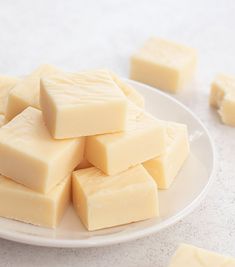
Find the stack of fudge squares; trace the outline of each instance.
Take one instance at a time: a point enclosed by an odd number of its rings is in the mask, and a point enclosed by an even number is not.
[[[50,65],[42,65],[30,75],[19,78],[0,76],[0,111],[1,115],[0,142],[0,216],[17,220],[45,227],[55,228],[60,222],[67,207],[72,200],[74,208],[86,228],[90,231],[134,222],[159,216],[158,189],[163,190],[169,188],[190,152],[186,125],[173,122],[163,121],[155,118],[144,110],[144,99],[134,88],[108,70],[96,70],[74,73],[67,73]]]

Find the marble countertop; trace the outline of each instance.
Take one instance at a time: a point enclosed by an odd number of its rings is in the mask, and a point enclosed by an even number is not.
[[[180,242],[189,243],[235,256],[235,129],[221,124],[217,114],[208,107],[208,97],[210,83],[216,73],[221,71],[235,74],[235,2],[231,0],[200,0],[194,1],[180,0],[176,1],[162,0],[123,0],[113,1],[103,0],[71,1],[54,0],[49,1],[11,0],[0,2],[0,74],[20,75],[30,72],[33,68],[42,63],[51,63],[68,70],[78,70],[90,68],[103,67],[109,68],[123,76],[128,78],[129,56],[150,36],[158,36],[178,41],[198,49],[200,59],[197,77],[193,85],[176,97],[197,114],[209,130],[215,143],[219,159],[216,172],[215,181],[206,199],[193,213],[175,225],[149,237],[132,242],[102,248],[80,249],[66,249],[35,247],[16,243],[0,239],[0,266],[47,266],[116,267],[120,266],[133,267],[165,267],[170,257]]]

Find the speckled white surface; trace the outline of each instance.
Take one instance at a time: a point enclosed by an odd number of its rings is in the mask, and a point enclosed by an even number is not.
[[[85,249],[60,249],[33,247],[0,239],[0,266],[50,266],[115,267],[119,266],[134,267],[165,267],[171,255],[179,242],[188,242],[209,249],[235,256],[235,128],[228,127],[221,124],[216,113],[208,108],[208,95],[210,82],[216,72],[221,71],[235,73],[235,1],[229,0],[166,1],[162,0],[143,1],[133,0],[66,1],[54,0],[48,1],[11,0],[0,2],[0,73],[16,75],[27,73],[40,63],[48,62],[69,70],[76,70],[99,67],[105,67],[110,68],[123,76],[128,76],[129,57],[134,50],[143,43],[146,38],[153,35],[173,39],[199,49],[200,61],[197,78],[192,86],[176,97],[191,108],[202,120],[208,128],[216,144],[219,160],[216,175],[216,180],[210,191],[209,195],[196,211],[182,221],[158,234],[133,242],[103,248]]]

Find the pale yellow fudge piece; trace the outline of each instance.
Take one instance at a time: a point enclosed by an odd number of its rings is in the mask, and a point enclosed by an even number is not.
[[[118,76],[111,72],[111,75],[113,79],[115,82],[123,92],[129,100],[138,106],[138,107],[143,108],[144,108],[145,102],[144,97],[131,86],[126,82],[125,82],[120,78]]]
[[[94,167],[73,172],[72,189],[73,187],[73,204],[81,220],[88,230],[96,230],[148,219],[159,215],[158,198],[157,186],[153,179],[141,165],[138,165],[114,176],[107,176],[98,169]]]
[[[5,116],[1,114],[0,115],[0,127],[2,127],[5,123]]]
[[[124,130],[126,125],[127,101],[125,96],[123,93],[114,82],[108,72],[100,70],[77,73],[64,73],[64,75],[53,75],[47,78],[43,78],[41,82],[41,106],[45,122],[52,136],[57,139],[69,138],[83,136],[87,136],[99,134],[116,132]]]
[[[211,106],[215,107],[217,109],[223,123],[231,126],[235,126],[235,76],[228,75],[224,74],[218,74],[213,82],[211,86],[210,101]]]
[[[56,140],[51,137],[43,121],[41,111],[32,107],[28,107],[11,121],[0,128],[0,173],[36,191],[44,193],[49,192],[53,187],[67,176],[81,161],[83,157],[84,143],[84,138],[71,139],[65,140]]]
[[[76,170],[88,168],[94,166],[85,158],[83,158],[82,162],[74,169]]]
[[[174,93],[180,89],[186,86],[192,79],[194,75],[196,69],[197,61],[197,53],[195,49],[178,44],[171,41],[165,40],[158,38],[151,38],[145,43],[143,47],[132,56],[131,63],[130,78],[145,83],[158,88],[164,90]]]
[[[20,79],[15,77],[5,76],[0,76],[0,114],[5,114],[7,102],[8,100],[8,96],[13,87],[20,81]]]
[[[129,103],[128,108],[127,128],[126,131],[119,133],[99,135],[87,137],[86,141],[85,156],[90,163],[100,169],[105,173],[111,175],[118,173],[138,164],[146,161],[159,155],[164,151],[166,143],[165,139],[166,135],[164,124],[163,122],[156,119],[142,109],[139,108],[133,104]]]
[[[168,267],[235,267],[235,258],[229,257],[230,256],[225,256],[203,249],[190,245],[185,244],[181,244],[172,258]]]
[[[51,65],[42,65],[36,69],[32,74],[25,77],[19,82],[14,87],[10,92],[9,94],[8,101],[6,108],[6,120],[9,121],[22,111],[29,106],[36,107],[34,108],[40,109],[40,103],[39,99],[40,91],[40,79],[44,76],[50,75],[56,73],[60,73],[61,71],[55,67]]]
[[[3,176],[0,176],[0,216],[7,218],[25,222],[40,226],[46,227],[50,227],[54,228],[58,225],[61,220],[65,210],[68,205],[70,201],[71,195],[71,178],[70,176],[64,179],[49,192],[46,194],[38,193]]]
[[[182,166],[184,162],[188,156],[189,152],[189,145],[188,134],[186,125],[172,122],[166,122],[167,142],[166,149],[161,155],[143,163],[143,165],[149,173],[156,181],[159,189],[167,189],[171,185]]]

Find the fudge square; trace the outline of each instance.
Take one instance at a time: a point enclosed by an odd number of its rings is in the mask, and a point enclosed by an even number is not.
[[[6,120],[9,121],[22,111],[29,106],[36,107],[34,108],[40,109],[39,99],[40,87],[40,78],[46,75],[49,75],[55,73],[61,72],[60,70],[52,65],[46,64],[40,66],[29,75],[28,75],[23,78],[14,86],[10,92],[8,97],[8,101],[6,107]]]
[[[166,130],[163,122],[156,119],[142,109],[131,103],[128,104],[127,127],[126,131],[119,133],[90,136],[86,138],[85,157],[91,164],[100,169],[105,173],[111,175],[115,174],[160,155],[164,151],[166,143]]]
[[[221,73],[216,76],[211,86],[210,101],[211,106],[216,108],[217,109],[223,123],[231,126],[235,126],[235,76],[224,74]]]
[[[86,228],[91,231],[124,224],[152,218],[159,215],[158,196],[157,186],[153,179],[140,164],[117,175],[112,176],[108,176],[98,169],[94,167],[73,172],[72,184],[73,192],[73,203],[76,211]]]
[[[167,142],[166,149],[161,155],[143,163],[143,165],[149,173],[156,181],[159,189],[165,189],[169,188],[182,166],[189,154],[189,149],[190,151],[189,145],[188,134],[186,125],[172,122],[166,122]]]
[[[131,66],[130,77],[135,80],[145,83],[163,90],[166,90],[173,93],[177,91],[186,85],[192,78],[194,74],[196,68],[197,56],[196,50],[192,48],[188,47],[169,41],[157,38],[150,38],[144,45],[141,49],[134,54],[131,59]]]
[[[34,190],[43,193],[50,191],[54,186],[62,180],[82,161],[84,149],[84,138],[71,139],[67,140],[56,140],[51,137],[44,123],[41,111],[32,107],[28,107],[11,121],[0,128],[0,173],[5,176]]]
[[[185,244],[181,244],[172,258],[168,267],[235,267],[235,258],[230,257],[221,255],[214,252],[199,248],[191,245]]]
[[[115,83],[109,73],[103,70],[96,70],[94,71],[90,71],[78,73],[64,73],[64,75],[54,75],[41,79],[41,106],[45,122],[52,136],[57,139],[70,138],[123,131],[126,125],[127,101],[125,95]]]
[[[50,191],[46,194],[39,193],[32,190],[5,177],[0,174],[0,216],[3,217],[37,225],[39,226],[55,228],[59,223],[71,199],[71,177],[70,175],[64,179],[58,184]]]

